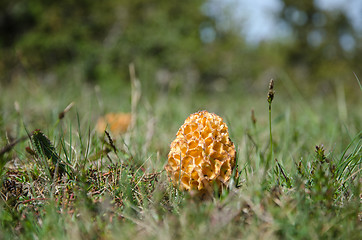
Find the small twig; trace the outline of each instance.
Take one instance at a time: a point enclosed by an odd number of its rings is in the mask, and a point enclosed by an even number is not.
[[[117,150],[111,137],[109,133],[107,133],[109,132],[105,130],[105,134],[106,134],[109,141],[110,146],[113,148],[115,154],[116,152],[117,154]]]
[[[6,153],[12,150],[12,148],[20,142],[25,141],[28,137],[29,136],[24,136],[8,144],[0,150],[0,157]]]
[[[34,199],[30,199],[18,202],[15,207],[16,209],[20,204],[24,204],[35,201],[44,201],[49,199],[47,198],[32,198]]]
[[[63,111],[59,113],[58,118],[59,120],[63,119],[66,113],[73,107],[74,103],[75,102],[71,102]]]
[[[287,182],[288,180],[288,178],[284,172],[277,159],[275,159],[275,160],[277,164],[279,169],[284,177]]]

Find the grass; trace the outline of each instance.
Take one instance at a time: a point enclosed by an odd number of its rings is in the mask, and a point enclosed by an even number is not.
[[[1,162],[0,239],[204,239],[308,239],[361,239],[361,216],[360,199],[362,140],[360,103],[341,94],[320,97],[298,92],[297,88],[287,77],[275,82],[275,95],[273,103],[273,114],[269,125],[268,104],[266,100],[267,86],[254,94],[246,94],[235,91],[209,95],[195,92],[148,93],[156,89],[142,89],[142,80],[137,80],[133,71],[132,85],[114,89],[106,89],[102,86],[94,87],[77,82],[63,86],[41,85],[33,80],[23,81],[0,89],[1,97],[0,134]],[[241,187],[230,186],[230,190],[210,201],[201,202],[174,188],[169,182],[163,170],[170,144],[179,128],[188,115],[201,109],[206,109],[223,117],[229,125],[231,137],[237,147],[240,179],[235,180]],[[94,129],[97,118],[109,111],[131,111],[138,116],[131,130],[124,135],[104,134],[98,135]]]

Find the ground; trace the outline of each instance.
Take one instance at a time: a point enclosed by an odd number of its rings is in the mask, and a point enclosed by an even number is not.
[[[360,101],[349,97],[344,91],[343,85],[336,86],[336,94],[314,95],[298,91],[298,87],[289,79],[276,79],[274,88],[276,92],[272,103],[271,114],[272,152],[271,148],[268,105],[267,97],[269,80],[255,92],[251,93],[236,89],[230,92],[203,92],[181,89],[172,91],[143,88],[146,80],[133,78],[130,83],[110,87],[79,82],[46,83],[31,79],[22,79],[0,89],[1,166],[0,239],[162,239],[258,239],[361,239],[360,177],[362,144]],[[236,146],[239,177],[230,181],[228,190],[214,195],[212,199],[203,201],[186,192],[181,192],[171,184],[164,170],[170,145],[183,121],[192,113],[203,109],[219,114],[228,125],[231,139]],[[133,117],[130,127],[126,133],[96,131],[97,118],[111,112],[131,113]]]

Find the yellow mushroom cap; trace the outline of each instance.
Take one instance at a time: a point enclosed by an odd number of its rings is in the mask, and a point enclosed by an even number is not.
[[[210,192],[216,184],[220,190],[229,183],[235,164],[235,157],[236,153],[234,144],[229,137],[228,128],[221,117],[215,114],[204,111],[200,111],[189,116],[176,134],[176,139],[171,143],[171,147],[168,156],[168,162],[165,169],[174,185],[180,187],[180,189],[189,191],[194,190],[201,191],[205,189]]]

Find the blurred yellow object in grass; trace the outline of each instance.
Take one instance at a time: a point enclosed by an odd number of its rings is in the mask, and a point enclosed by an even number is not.
[[[99,118],[96,125],[96,130],[99,134],[103,134],[106,129],[108,129],[114,134],[121,134],[126,132],[131,122],[132,117],[131,113],[109,113],[104,116]]]

